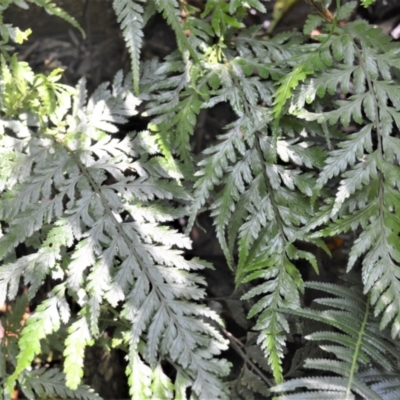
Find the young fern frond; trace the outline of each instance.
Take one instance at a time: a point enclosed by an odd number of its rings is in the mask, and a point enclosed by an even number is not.
[[[297,392],[284,394],[278,399],[337,398],[345,400],[358,398],[369,399],[382,399],[379,392],[380,385],[371,385],[371,382],[381,381],[382,385],[381,393],[385,392],[385,374],[397,374],[394,383],[398,378],[398,363],[399,359],[396,349],[396,343],[389,338],[388,332],[379,330],[379,324],[371,308],[369,298],[362,293],[362,283],[356,279],[352,279],[344,286],[318,282],[309,282],[305,283],[306,288],[313,289],[325,292],[336,297],[318,298],[313,303],[322,306],[317,308],[289,310],[289,314],[326,324],[327,330],[315,331],[306,336],[307,340],[320,342],[323,350],[333,355],[322,359],[305,359],[304,368],[311,371],[305,377],[292,379],[271,389],[274,392]],[[375,376],[371,379],[371,365],[374,366]],[[316,371],[321,371],[321,376],[316,376]],[[327,372],[335,375],[326,375]],[[303,388],[308,390],[304,393]]]

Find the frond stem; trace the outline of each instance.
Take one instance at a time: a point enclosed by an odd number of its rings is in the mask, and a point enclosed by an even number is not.
[[[289,243],[290,241],[285,232],[284,229],[285,224],[280,214],[279,209],[277,203],[273,194],[273,189],[269,181],[265,168],[262,168],[262,172],[266,187],[267,187],[269,196],[274,213],[276,217],[277,224],[281,235],[284,239],[286,243]],[[255,146],[261,160],[263,162],[267,163],[263,155],[260,142],[260,137],[256,132]]]
[[[346,390],[346,395],[345,400],[350,399],[351,393],[351,389],[355,374],[358,368],[358,360],[362,345],[362,341],[367,324],[369,315],[369,299],[364,303],[366,303],[363,321],[360,328],[358,333],[358,337],[352,359],[351,366],[349,373],[349,377]]]

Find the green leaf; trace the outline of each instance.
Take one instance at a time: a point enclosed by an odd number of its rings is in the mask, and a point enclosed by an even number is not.
[[[361,0],[361,4],[365,7],[367,8],[368,7],[374,3],[375,3],[376,0]]]
[[[52,296],[37,307],[36,311],[28,320],[26,325],[23,329],[18,343],[20,351],[17,357],[17,364],[14,372],[7,378],[7,388],[11,393],[16,380],[22,372],[30,366],[35,356],[39,354],[41,350],[40,340],[59,329],[62,323],[67,323],[70,316],[69,306],[64,296],[66,286],[62,284],[55,287],[51,292]]]
[[[79,319],[71,325],[68,331],[69,334],[65,342],[65,349],[63,355],[65,356],[64,369],[66,381],[66,385],[73,390],[76,390],[80,384],[83,376],[83,363],[85,347],[89,344],[93,344],[89,330],[89,327],[85,316]]]
[[[278,82],[278,87],[274,95],[275,100],[274,101],[273,116],[274,114],[274,127],[275,135],[279,125],[280,120],[283,114],[286,103],[293,95],[293,90],[299,86],[301,82],[304,82],[307,78],[307,76],[313,74],[314,70],[307,64],[301,64],[297,66],[288,74]]]
[[[119,23],[128,49],[131,56],[131,65],[133,80],[134,94],[139,95],[139,73],[140,55],[142,42],[144,22],[143,19],[144,9],[139,3],[128,0],[113,0],[113,6]]]

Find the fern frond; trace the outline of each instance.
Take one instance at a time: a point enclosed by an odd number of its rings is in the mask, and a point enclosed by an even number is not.
[[[171,27],[174,31],[176,35],[178,47],[182,54],[188,53],[193,60],[197,63],[201,62],[196,51],[192,46],[187,37],[184,31],[180,22],[179,14],[179,5],[177,0],[154,0],[157,10],[163,15],[167,22]]]
[[[198,68],[189,62],[184,66],[180,60],[180,56],[175,54],[163,63],[152,62],[147,64],[142,76],[143,91],[147,93],[144,98],[149,101],[144,115],[153,117],[149,125],[149,129],[156,133],[158,138],[158,145],[172,168],[181,173],[188,179],[192,180],[194,169],[190,141],[202,103],[202,95],[206,96],[208,90],[205,81],[199,83],[200,76],[195,75]],[[174,160],[174,155],[184,162],[178,165]]]
[[[129,351],[129,364],[127,368],[128,381],[130,388],[130,395],[133,400],[150,399],[152,395],[151,384],[151,368],[144,363],[137,352]]]
[[[207,1],[205,8],[201,15],[202,19],[211,14],[211,25],[217,37],[223,37],[229,27],[240,28],[244,26],[236,17],[229,15],[230,11],[232,5],[226,3],[222,3],[217,1]]]
[[[51,333],[57,331],[60,327],[61,323],[67,323],[70,317],[70,309],[65,297],[65,284],[60,284],[52,290],[50,298],[44,301],[37,309],[34,315],[28,320],[27,324],[22,331],[20,338],[18,342],[20,351],[17,357],[17,364],[14,373],[6,379],[9,392],[11,392],[15,381],[22,372],[30,366],[35,356],[39,354],[41,350],[40,340],[44,338]]]
[[[39,369],[34,371],[26,372],[18,379],[22,391],[29,400],[33,400],[38,398],[45,398],[45,396],[57,396],[64,398],[86,400],[99,400],[102,398],[86,385],[80,385],[72,391],[67,387],[64,374],[54,367],[46,370],[42,368]]]
[[[324,62],[330,60],[331,70],[322,72],[312,83],[313,89],[309,85],[299,89],[304,93],[296,99],[302,99],[291,108],[297,116],[309,120],[315,120],[334,126],[339,123],[345,127],[351,124],[356,127],[356,131],[345,136],[337,142],[337,148],[331,151],[317,181],[320,188],[337,177],[342,178],[336,191],[334,202],[329,203],[328,208],[315,217],[315,221],[324,215],[319,221],[326,223],[328,212],[333,222],[320,233],[328,236],[351,230],[362,229],[351,250],[348,267],[349,271],[359,258],[363,257],[363,280],[366,292],[371,294],[370,300],[377,314],[382,313],[381,329],[391,323],[393,339],[400,334],[400,304],[399,257],[396,250],[399,244],[398,235],[400,225],[395,213],[399,199],[397,190],[398,174],[397,156],[394,149],[400,149],[395,133],[398,128],[400,107],[398,89],[393,80],[394,68],[398,69],[393,57],[400,53],[400,47],[376,29],[361,21],[356,21],[338,29],[336,38],[333,34],[324,45]],[[306,111],[304,98],[312,100],[318,96],[326,98],[333,95],[339,88],[345,93],[351,90],[352,94],[344,100],[336,100],[336,109],[322,113]],[[337,65],[332,64],[335,58]],[[310,226],[316,227],[314,222]]]
[[[354,280],[343,286],[318,282],[308,282],[304,285],[310,289],[314,289],[335,295],[333,298],[319,298],[313,301],[323,306],[322,310],[315,308],[289,310],[290,314],[320,322],[335,330],[316,331],[306,336],[307,340],[322,342],[321,348],[325,351],[333,354],[334,358],[309,359],[305,361],[304,367],[315,375],[315,370],[333,373],[335,376],[309,376],[290,380],[273,388],[273,392],[292,392],[305,387],[309,396],[319,396],[323,398],[331,398],[352,399],[356,396],[366,399],[381,399],[374,386],[368,385],[368,377],[363,371],[372,364],[389,373],[397,369],[398,356],[392,356],[396,344],[388,339],[386,332],[379,332],[377,321],[371,309],[368,297],[362,294],[361,282]],[[279,399],[306,398],[306,394],[292,393],[279,397]],[[374,376],[377,380],[381,379],[379,374]]]
[[[12,177],[17,183],[11,192],[4,192],[0,199],[1,218],[9,223],[0,239],[1,255],[4,260],[18,243],[38,234],[40,245],[36,252],[0,266],[0,285],[9,299],[15,295],[21,276],[30,287],[29,294],[33,296],[46,276],[53,273],[64,280],[37,309],[23,330],[19,341],[20,351],[16,368],[9,380],[9,388],[40,351],[40,340],[69,322],[69,309],[64,296],[65,287],[81,306],[80,319],[70,325],[64,351],[66,382],[71,389],[77,389],[81,379],[84,348],[100,335],[101,312],[106,302],[114,306],[122,301],[123,309],[120,318],[132,329],[124,331],[125,337],[130,337],[129,346],[131,392],[143,399],[161,395],[169,397],[173,385],[160,370],[159,363],[166,358],[187,377],[187,382],[199,399],[226,398],[221,378],[229,372],[226,361],[213,359],[226,347],[226,342],[213,324],[222,322],[216,314],[196,302],[204,297],[204,280],[191,272],[209,266],[196,259],[187,262],[176,248],[190,248],[189,238],[158,224],[172,219],[175,213],[163,203],[173,199],[179,203],[190,199],[183,187],[173,178],[176,171],[169,171],[154,136],[147,132],[129,134],[121,141],[113,138],[108,132],[116,132],[115,123],[122,123],[135,112],[138,101],[129,90],[129,81],[118,74],[112,88],[102,84],[87,101],[83,81],[74,93],[71,110],[65,115],[60,112],[55,126],[26,137],[21,145],[18,141],[6,142],[10,137],[5,133],[2,144],[18,157],[32,160],[23,171],[16,169]],[[65,110],[65,102],[59,106]],[[138,209],[138,221],[134,211]]]
[[[382,400],[394,400],[399,397],[400,393],[400,384],[399,371],[391,372],[383,371],[377,368],[371,368],[361,373],[360,374],[360,379],[364,382],[368,384],[372,389],[380,395]]]
[[[225,171],[228,167],[229,160],[235,162],[236,160],[236,151],[243,154],[245,151],[245,147],[240,132],[241,120],[239,120],[228,133],[224,134],[221,138],[223,141],[212,149],[212,155],[205,160],[201,162],[200,166],[203,167],[201,172],[196,174],[202,176],[195,184],[196,192],[194,202],[192,206],[191,218],[189,221],[189,227],[192,226],[197,212],[204,204],[214,186],[218,185]],[[227,206],[225,210],[229,210],[229,206]],[[231,193],[235,196],[235,192]]]
[[[67,22],[69,23],[80,31],[83,37],[85,37],[85,33],[76,19],[63,10],[62,8],[58,6],[51,0],[27,0],[30,2],[37,5],[38,6],[43,8],[48,14],[57,16],[58,17],[63,19]]]
[[[279,125],[281,117],[283,113],[283,109],[288,99],[292,98],[293,90],[302,82],[308,77],[306,76],[313,74],[313,69],[309,65],[305,64],[301,64],[297,66],[288,74],[278,82],[278,87],[274,95],[275,98],[274,103],[274,122],[275,136],[277,133],[276,131]]]
[[[139,73],[140,55],[143,33],[142,31],[144,22],[143,17],[144,9],[139,3],[129,0],[113,0],[113,7],[117,16],[117,19],[121,27],[121,30],[131,57],[131,65],[133,80],[134,94],[139,95]]]
[[[376,0],[361,0],[361,4],[365,7],[369,7],[370,5],[374,4]]]
[[[127,375],[132,399],[186,399],[188,390],[194,399],[226,399],[230,396],[223,381],[230,367],[219,355],[228,346],[218,327],[223,323],[217,314],[201,304],[205,297],[205,279],[195,272],[210,266],[197,258],[186,260],[182,252],[192,246],[188,237],[172,229],[170,223],[189,214],[188,231],[193,226],[197,213],[208,207],[214,222],[217,237],[247,307],[238,306],[238,299],[229,299],[227,308],[238,307],[239,322],[247,329],[242,313],[249,308],[248,318],[256,320],[257,347],[248,341],[244,346],[247,362],[231,394],[251,399],[258,395],[269,396],[269,376],[274,378],[281,399],[397,399],[399,395],[399,358],[396,341],[400,336],[400,220],[398,216],[400,179],[400,131],[399,45],[364,21],[349,19],[358,2],[347,1],[332,14],[316,1],[312,2],[320,16],[309,16],[303,34],[288,32],[268,39],[258,27],[245,28],[248,6],[265,12],[263,1],[206,1],[202,10],[183,0],[114,0],[113,6],[132,60],[132,79],[117,74],[112,84],[104,83],[89,97],[83,79],[75,89],[59,84],[60,69],[47,75],[35,74],[28,64],[8,55],[8,39],[23,40],[29,34],[1,25],[0,79],[0,303],[14,301],[13,315],[7,312],[0,324],[0,378],[8,387],[0,386],[0,396],[6,398],[17,381],[27,398],[50,397],[98,398],[81,386],[85,347],[104,338],[103,332],[114,332],[113,343],[127,352]],[[319,254],[302,250],[302,244],[327,248],[320,238],[350,231],[358,235],[349,253],[348,270],[361,266],[360,278],[350,278],[344,286],[325,283],[308,283],[306,288],[324,290],[329,296],[315,301],[316,308],[301,308],[304,285],[298,262],[303,259],[318,273]],[[160,13],[175,33],[178,49],[161,61],[151,60],[140,66],[143,27],[153,13]],[[191,141],[201,110],[221,104],[230,108],[226,129],[204,152],[196,173]],[[294,316],[312,321],[306,328],[309,349],[316,342],[321,350],[308,350],[294,356],[289,373],[285,377],[285,351]],[[30,368],[52,340],[64,356],[64,372]],[[149,131],[122,133],[118,128],[136,114],[140,102],[131,91],[132,81],[134,90],[146,103]],[[53,286],[46,300],[39,302],[24,327],[20,323],[25,297],[20,295],[21,285],[26,286],[26,300],[37,298],[44,281]],[[76,25],[76,21],[49,0],[30,1]],[[71,300],[80,307],[77,315],[70,316]],[[24,7],[25,1],[6,0],[0,12],[12,2]]]
[[[247,300],[256,297],[257,301],[249,312],[249,317],[259,316],[255,329],[260,331],[258,343],[263,350],[277,382],[282,382],[282,363],[285,339],[290,327],[280,309],[288,304],[295,309],[300,306],[299,294],[302,290],[302,278],[292,261],[303,256],[317,268],[313,255],[296,251],[292,243],[312,214],[311,207],[303,195],[297,196],[297,188],[307,196],[312,196],[314,181],[312,174],[302,173],[303,162],[310,167],[321,163],[321,159],[313,149],[313,144],[301,144],[291,124],[281,132],[288,135],[277,143],[268,136],[273,127],[273,112],[260,105],[260,101],[272,106],[273,83],[265,78],[278,80],[281,76],[272,63],[266,65],[265,61],[275,57],[281,61],[290,59],[293,55],[291,46],[297,41],[295,37],[292,42],[287,34],[270,41],[264,41],[254,37],[254,29],[238,36],[238,51],[241,57],[234,58],[229,63],[221,64],[209,63],[208,79],[213,82],[209,100],[205,103],[205,107],[212,107],[220,102],[227,101],[237,116],[236,120],[227,127],[228,132],[218,138],[219,142],[204,152],[206,158],[199,163],[198,179],[195,185],[194,200],[188,225],[190,229],[198,211],[202,208],[216,187],[220,188],[211,207],[218,238],[228,262],[236,274],[236,284],[260,281],[242,298]],[[277,155],[287,162],[292,160],[297,166],[292,170],[276,163]],[[234,248],[238,248],[238,266],[234,266]]]
[[[73,390],[77,390],[83,376],[83,368],[84,350],[88,344],[93,344],[92,336],[89,329],[89,325],[85,316],[79,319],[70,326],[69,331],[69,335],[66,340],[64,354],[65,358],[64,365],[65,377],[66,385]]]
[[[15,53],[7,62],[3,56],[0,57],[1,65],[0,85],[4,90],[1,96],[0,102],[6,117],[2,122],[3,129],[8,127],[18,133],[19,138],[22,135],[23,123],[19,120],[22,113],[30,112],[35,115],[41,125],[47,124],[49,116],[55,113],[57,103],[61,104],[64,101],[69,97],[72,88],[62,84],[56,83],[61,77],[62,69],[56,69],[47,76],[40,74],[35,75],[29,66],[26,62],[19,62]],[[27,135],[27,127],[25,127],[25,138]],[[7,120],[11,118],[16,118],[13,120]]]
[[[242,1],[238,0],[230,0],[229,3],[229,10],[231,14],[233,14],[238,11],[239,7],[248,8],[252,8],[256,9],[261,12],[264,13],[266,12],[266,9],[264,5],[261,1],[257,0],[252,0],[246,1],[244,4]]]

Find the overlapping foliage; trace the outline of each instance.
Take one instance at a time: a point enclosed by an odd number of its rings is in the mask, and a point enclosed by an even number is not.
[[[400,96],[399,71],[400,47],[378,29],[361,20],[353,20],[356,2],[337,3],[334,14],[318,1],[311,1],[319,15],[310,14],[302,33],[284,33],[271,38],[262,36],[259,27],[245,26],[248,8],[266,12],[261,1],[206,1],[203,10],[176,0],[133,1],[113,0],[113,6],[132,59],[132,78],[124,79],[119,73],[111,86],[105,82],[87,99],[84,80],[75,89],[57,83],[60,70],[46,76],[33,74],[28,65],[9,55],[8,39],[24,40],[28,34],[9,26],[2,29],[1,94],[1,182],[0,215],[4,235],[0,239],[0,302],[18,299],[21,277],[32,300],[47,278],[54,283],[48,298],[40,303],[22,330],[18,327],[18,349],[0,346],[9,366],[0,366],[2,378],[11,368],[3,394],[9,394],[16,380],[29,398],[42,395],[45,385],[60,396],[71,388],[78,397],[94,398],[85,387],[80,388],[84,350],[110,326],[106,316],[118,312],[113,343],[127,351],[127,372],[132,398],[186,398],[186,388],[191,387],[191,398],[230,398],[222,378],[229,373],[228,365],[219,355],[226,347],[218,315],[200,303],[204,296],[204,279],[193,272],[209,266],[201,260],[185,260],[180,250],[191,246],[188,237],[169,228],[167,223],[188,215],[188,233],[198,214],[207,206],[214,220],[216,235],[237,283],[248,291],[241,299],[252,304],[248,318],[255,322],[258,348],[279,392],[305,387],[311,392],[283,394],[281,399],[342,398],[393,398],[398,390],[397,359],[389,359],[400,335],[400,221],[398,217],[400,180],[399,163]],[[311,284],[339,297],[319,301],[340,311],[302,308],[303,280],[296,263],[303,258],[318,272],[316,253],[304,250],[304,242],[328,251],[322,239],[349,231],[358,236],[351,248],[347,270],[361,268],[352,290],[329,284]],[[335,342],[323,347],[337,357],[306,361],[305,367],[331,373],[285,381],[285,345],[293,315],[310,318],[328,324],[328,330],[310,335],[309,339]],[[190,145],[201,109],[210,109],[221,103],[229,104],[234,116],[197,165]],[[160,12],[176,34],[177,49],[164,60],[139,61],[144,25],[153,13]],[[64,376],[57,370],[26,371],[41,350],[42,340],[61,330],[66,330],[63,341],[66,386],[59,386]],[[149,131],[120,134],[118,127],[134,114],[141,100],[145,102]],[[267,397],[267,381],[248,373],[246,385]],[[73,20],[48,1],[34,2],[75,24]],[[70,298],[80,306],[77,316],[70,311]],[[21,242],[31,248],[27,255],[17,251]],[[165,361],[177,372],[171,376],[165,373]]]

